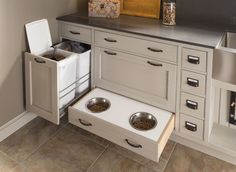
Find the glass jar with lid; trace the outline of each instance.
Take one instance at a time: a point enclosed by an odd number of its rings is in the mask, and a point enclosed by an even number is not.
[[[176,15],[176,1],[174,0],[163,0],[163,19],[162,23],[165,25],[176,25],[175,19]]]

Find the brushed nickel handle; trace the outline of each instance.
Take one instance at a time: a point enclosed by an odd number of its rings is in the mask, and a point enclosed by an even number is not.
[[[79,119],[79,121],[82,125],[87,126],[92,126],[92,124],[90,123],[88,123],[84,121],[81,119]]]
[[[162,67],[164,65],[160,63],[155,63],[150,61],[147,61],[147,63],[153,66]]]
[[[109,38],[104,38],[105,41],[114,43],[118,41],[117,40]]]
[[[125,139],[125,140],[127,143],[128,144],[133,147],[136,148],[142,148],[142,145],[135,145],[131,143],[130,142],[128,139]]]
[[[76,35],[80,35],[80,32],[73,31],[69,31],[70,33]]]
[[[111,55],[117,55],[117,53],[108,51],[104,51],[106,54]]]
[[[38,58],[34,58],[35,62],[44,64],[45,63],[47,62],[42,59]]]
[[[161,53],[163,52],[163,50],[149,47],[147,48],[149,51]]]

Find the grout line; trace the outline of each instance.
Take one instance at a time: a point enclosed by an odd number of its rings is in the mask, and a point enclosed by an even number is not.
[[[163,172],[164,172],[167,166],[172,155],[176,147],[177,143],[175,141],[175,144],[170,154],[169,158],[168,158],[166,163],[163,169]]]
[[[86,171],[86,172],[90,172],[88,171],[94,166],[92,165],[96,165],[94,164],[99,160],[97,159],[101,159],[100,158],[107,150],[109,146],[109,143],[100,154],[90,166]]]

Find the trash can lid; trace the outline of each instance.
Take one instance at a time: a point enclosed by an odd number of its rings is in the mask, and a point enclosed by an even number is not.
[[[52,41],[49,26],[48,21],[47,19],[43,19],[41,20],[35,21],[27,24],[25,25],[28,42],[30,50],[30,52],[36,55],[37,55],[44,52],[44,51],[49,49],[52,45]]]

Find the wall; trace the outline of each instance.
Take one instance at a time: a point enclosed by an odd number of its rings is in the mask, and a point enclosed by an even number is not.
[[[82,0],[0,0],[0,19],[1,23],[0,32],[0,96],[0,126],[1,126],[18,115],[24,112],[24,99],[23,72],[23,53],[26,49],[26,40],[24,28],[24,24],[38,19],[47,18],[49,21],[50,27],[52,34],[53,40],[57,42],[57,23],[55,19],[58,15],[59,16],[75,12],[80,8],[86,8],[86,1]]]
[[[236,0],[176,0],[177,4],[177,20],[187,20],[201,22],[217,24],[222,24],[227,25],[232,24],[236,24],[236,9],[235,11],[236,4]]]

